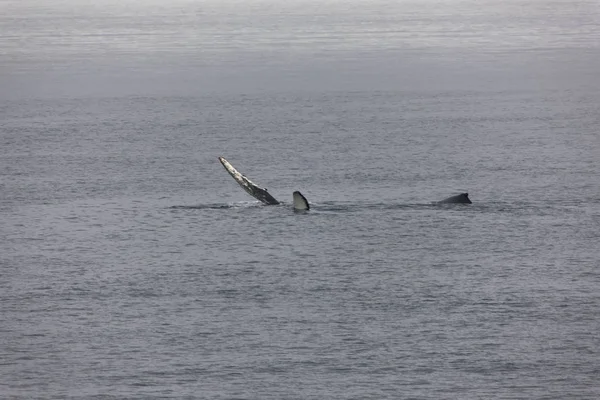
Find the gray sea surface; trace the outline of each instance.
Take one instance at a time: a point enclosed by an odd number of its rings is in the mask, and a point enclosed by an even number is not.
[[[599,399],[600,393],[600,2],[581,0],[302,0],[291,2],[271,0],[97,0],[0,0],[0,399]],[[282,202],[279,206],[265,206],[246,194],[219,164],[220,155]],[[293,212],[292,191],[300,190],[312,203],[309,213]],[[474,204],[434,204],[440,199],[467,191]]]

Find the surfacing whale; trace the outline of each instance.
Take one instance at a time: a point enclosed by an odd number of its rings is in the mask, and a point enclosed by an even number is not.
[[[449,197],[445,199],[438,202],[436,203],[441,204],[449,204],[453,203],[468,204],[472,204],[472,203],[468,196],[468,193],[462,193],[457,195]]]
[[[263,203],[269,205],[275,205],[279,204],[279,201],[269,194],[266,188],[260,187],[254,183],[249,179],[238,171],[223,157],[218,157],[219,160],[224,167],[228,172],[241,187],[249,194]]]
[[[281,203],[268,193],[267,189],[257,185],[234,168],[223,156],[217,157],[221,163],[228,172],[234,179],[248,194],[267,205],[276,205]],[[298,191],[293,191],[293,206],[295,211],[306,211],[310,209],[310,206],[307,199]],[[468,196],[468,193],[462,193],[457,195],[449,197],[433,204],[472,204],[472,203]]]

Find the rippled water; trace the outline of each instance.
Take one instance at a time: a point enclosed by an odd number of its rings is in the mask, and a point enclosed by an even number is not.
[[[598,171],[600,111],[599,5],[592,1],[352,1],[146,2],[7,1],[0,2],[0,120],[0,398],[414,399],[448,398],[465,399],[594,399],[599,397],[599,275],[600,199]],[[285,204],[265,207],[244,193],[218,162],[220,154]],[[312,203],[310,213],[293,213],[291,192],[300,189]],[[436,200],[468,191],[473,205],[435,205]]]

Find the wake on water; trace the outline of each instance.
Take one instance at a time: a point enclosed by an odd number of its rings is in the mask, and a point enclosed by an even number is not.
[[[355,212],[380,209],[385,210],[412,209],[454,209],[469,208],[462,204],[446,204],[434,202],[432,203],[365,203],[343,202],[332,202],[309,203],[311,207],[310,211],[314,213],[325,212]],[[264,207],[275,208],[288,208],[292,209],[293,204],[281,202],[279,205],[266,205],[258,201],[241,201],[243,202],[220,203],[214,203],[190,205],[174,205],[167,208],[177,210],[218,210],[264,208]],[[480,208],[478,206],[469,205],[472,207]]]

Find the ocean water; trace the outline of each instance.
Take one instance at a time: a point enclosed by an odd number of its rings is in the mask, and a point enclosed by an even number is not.
[[[462,0],[284,1],[269,0],[77,1],[1,0],[0,17],[0,398],[15,399],[600,399],[600,176],[600,4],[583,0]],[[219,164],[221,155],[284,204],[266,207],[245,193]],[[292,212],[292,191],[300,190],[312,203],[309,213]],[[436,205],[437,200],[467,191],[473,205]]]

